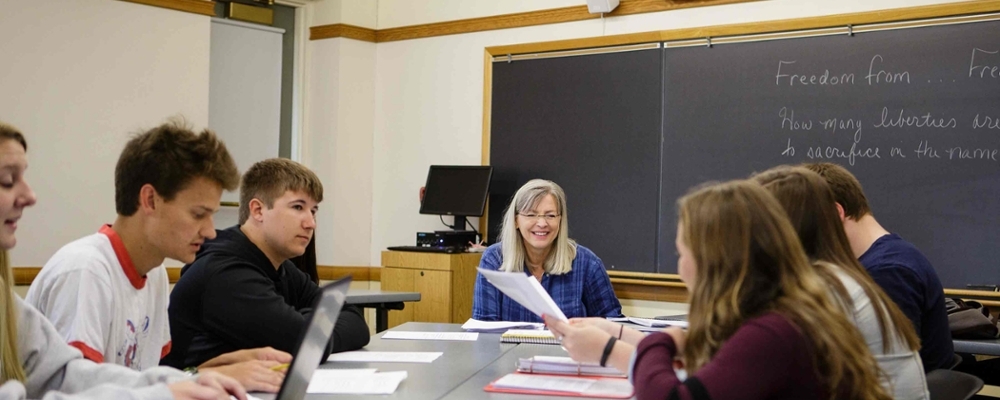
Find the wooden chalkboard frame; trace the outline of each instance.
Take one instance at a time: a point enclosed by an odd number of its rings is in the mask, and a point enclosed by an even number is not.
[[[795,31],[889,23],[904,23],[899,27],[905,27],[907,21],[1000,12],[1000,0],[979,0],[964,2],[805,18],[679,29],[544,42],[487,47],[484,52],[482,160],[483,165],[490,165],[490,153],[492,98],[492,79],[494,58],[528,54],[566,51],[637,44],[761,34],[778,34]],[[685,302],[687,297],[685,286],[676,274],[642,273],[618,271],[608,271],[619,297],[643,300]],[[946,288],[944,293],[948,296],[979,299],[988,305],[1000,306],[1000,293]],[[485,215],[480,221],[480,232],[487,232],[488,221]]]

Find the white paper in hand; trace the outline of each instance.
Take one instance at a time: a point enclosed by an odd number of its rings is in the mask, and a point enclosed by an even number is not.
[[[554,301],[535,278],[521,273],[509,273],[478,268],[479,272],[500,291],[527,309],[539,316],[548,315],[566,321],[566,316],[559,308]]]

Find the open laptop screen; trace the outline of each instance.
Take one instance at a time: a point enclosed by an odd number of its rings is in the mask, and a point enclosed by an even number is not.
[[[300,400],[305,397],[310,380],[320,363],[333,333],[334,326],[345,303],[348,289],[352,278],[348,276],[321,287],[322,295],[315,306],[308,325],[276,399],[281,400]]]

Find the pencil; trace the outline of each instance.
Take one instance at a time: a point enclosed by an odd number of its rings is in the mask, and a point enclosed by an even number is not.
[[[287,369],[289,366],[289,364],[287,363],[283,363],[269,368],[273,371],[280,371],[287,370]]]

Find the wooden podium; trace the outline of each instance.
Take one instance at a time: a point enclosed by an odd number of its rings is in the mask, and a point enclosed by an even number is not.
[[[463,323],[471,317],[474,284],[477,274],[476,270],[481,258],[482,253],[463,253],[453,254],[424,252],[382,251],[381,289],[387,291],[420,292],[421,301],[406,304],[404,310],[393,310],[388,313],[388,328],[412,321],[419,322]]]

